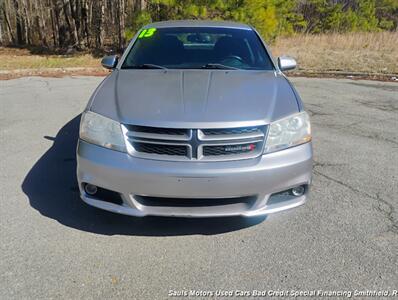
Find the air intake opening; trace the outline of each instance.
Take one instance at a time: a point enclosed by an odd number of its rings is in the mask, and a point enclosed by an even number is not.
[[[238,204],[244,204],[250,207],[253,205],[256,200],[256,196],[251,196],[231,198],[171,198],[157,197],[139,196],[135,195],[134,199],[144,206],[163,207],[203,207],[220,206]]]

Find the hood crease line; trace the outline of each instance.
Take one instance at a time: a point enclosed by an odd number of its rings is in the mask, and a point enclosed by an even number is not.
[[[204,110],[204,112],[207,112],[208,106],[208,102],[210,90],[211,82],[213,75],[213,71],[210,71],[209,73],[207,85],[206,96]]]
[[[184,93],[184,82],[185,78],[184,73],[186,72],[182,71],[181,72],[180,89],[181,99],[183,107],[184,115],[186,112],[185,102]]]

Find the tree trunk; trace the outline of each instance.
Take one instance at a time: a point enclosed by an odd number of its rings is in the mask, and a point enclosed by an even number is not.
[[[147,1],[145,0],[140,0],[140,5],[141,3],[140,8],[140,10],[145,10],[147,6]]]
[[[4,5],[4,10],[3,10],[5,25],[6,25],[6,29],[7,31],[9,36],[9,40],[11,44],[15,44],[16,43],[10,23],[10,18],[8,14],[10,10],[11,9],[7,9],[7,3],[5,0]],[[9,5],[8,7],[10,7]]]
[[[61,36],[60,28],[59,23],[59,11],[57,3],[57,0],[52,0],[53,2],[53,9],[50,9],[51,18],[53,30],[54,47],[56,48],[61,46],[62,44],[62,39],[65,38]]]
[[[72,15],[71,14],[70,6],[69,4],[70,0],[63,0],[63,9],[66,23],[71,37],[73,36],[74,41],[74,45],[78,46],[79,44],[79,40],[76,28],[74,21],[72,20],[73,22],[71,22]]]
[[[40,18],[38,15],[38,22],[39,34],[43,35],[42,36],[41,39],[43,40],[43,44],[47,47],[49,46],[46,36],[47,36],[46,31],[46,19],[44,16],[45,7],[44,7],[42,2],[39,2],[37,9],[40,11]]]
[[[2,22],[1,21],[3,20],[0,19],[0,45],[3,45],[3,35]]]
[[[119,17],[118,32],[118,50],[121,51],[124,47],[124,40],[125,22],[125,7],[124,0],[119,0],[119,6],[118,13]]]
[[[90,48],[91,44],[90,43],[89,24],[88,22],[89,18],[89,7],[87,1],[88,0],[82,0],[81,7],[81,19],[82,17],[81,24],[81,38],[86,40],[85,45],[88,48]]]
[[[73,22],[72,26],[74,34],[75,40],[79,48],[82,46],[81,41],[80,27],[81,23],[81,18],[80,11],[81,13],[80,1],[78,0],[73,0],[75,1],[68,0],[69,2],[69,8],[71,15],[72,20]],[[74,1],[74,5],[72,4]]]
[[[14,0],[14,5],[16,20],[16,45],[20,45],[24,44],[23,34],[23,30],[21,22],[21,18],[22,19],[20,14],[19,5],[17,0]]]
[[[104,0],[98,0],[96,4],[96,16],[94,19],[94,24],[96,36],[95,39],[96,43],[96,49],[102,49],[103,47],[103,41],[104,33],[103,26],[105,9],[104,4]]]
[[[23,10],[25,17],[23,18],[24,24],[24,26],[25,40],[28,45],[30,45],[32,44],[30,32],[31,29],[30,16],[27,9],[27,5],[26,1],[22,1]]]

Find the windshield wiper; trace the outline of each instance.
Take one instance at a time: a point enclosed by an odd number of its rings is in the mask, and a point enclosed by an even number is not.
[[[209,63],[207,64],[202,66],[201,68],[206,69],[222,69],[237,70],[241,70],[238,68],[229,66],[217,63]]]
[[[141,65],[126,66],[121,68],[126,69],[166,69],[168,68],[159,65],[153,64],[139,64]]]

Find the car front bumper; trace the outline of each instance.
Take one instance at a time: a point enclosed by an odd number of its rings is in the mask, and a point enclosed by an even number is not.
[[[180,162],[153,160],[133,157],[127,154],[100,147],[80,140],[77,149],[77,176],[82,200],[88,204],[106,210],[122,214],[141,217],[147,215],[189,217],[248,216],[264,215],[295,207],[304,203],[308,196],[308,187],[304,195],[295,197],[287,196],[275,201],[273,194],[288,190],[299,185],[309,186],[311,182],[312,168],[312,144],[308,143],[288,149],[264,155],[257,158],[237,161],[209,162]],[[123,201],[122,205],[114,204],[87,194],[84,190],[84,183],[90,184],[119,193]],[[213,199],[220,200],[220,205],[189,207],[189,199]],[[142,196],[158,197],[165,200],[165,205],[147,206],[137,199]],[[253,201],[249,204],[243,203],[227,204],[223,205],[221,200],[226,199],[250,196]],[[186,205],[180,206],[168,206],[167,199],[184,199]]]

